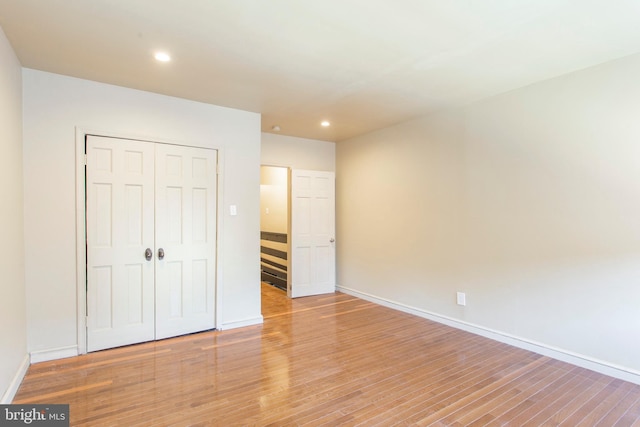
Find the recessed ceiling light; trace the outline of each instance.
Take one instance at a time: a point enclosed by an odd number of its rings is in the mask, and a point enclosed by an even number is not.
[[[272,131],[274,131],[279,132],[281,129],[279,125],[275,125],[273,126],[272,127]]]
[[[156,60],[160,61],[161,62],[167,62],[171,60],[171,57],[165,52],[156,52],[154,56]]]
[[[322,121],[321,124],[321,126],[326,127],[330,126],[330,122],[325,120],[326,121]]]

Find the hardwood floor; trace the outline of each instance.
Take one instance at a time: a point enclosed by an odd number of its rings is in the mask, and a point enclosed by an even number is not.
[[[342,294],[336,294],[290,300],[279,290],[263,284],[264,325],[219,332],[208,332],[99,352],[77,357],[32,365],[13,403],[69,403],[72,426],[185,426],[284,425],[441,426],[640,426],[640,387],[561,362]]]

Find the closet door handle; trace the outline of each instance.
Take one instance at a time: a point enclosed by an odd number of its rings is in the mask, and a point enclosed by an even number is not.
[[[145,258],[148,262],[149,261],[152,259],[153,253],[151,249],[149,248],[148,247],[145,251]]]
[[[161,260],[164,258],[165,254],[164,250],[163,248],[159,248],[158,251],[158,259]]]

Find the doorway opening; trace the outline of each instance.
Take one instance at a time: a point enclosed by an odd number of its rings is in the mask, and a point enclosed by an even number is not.
[[[261,280],[286,291],[289,297],[294,298],[335,292],[335,172],[305,170],[271,166],[261,166]]]
[[[289,169],[285,167],[267,166],[261,166],[260,183],[260,223],[261,239],[260,250],[261,281],[268,283],[286,292],[290,289],[290,272],[291,268],[290,243],[290,215],[289,190],[290,176]]]

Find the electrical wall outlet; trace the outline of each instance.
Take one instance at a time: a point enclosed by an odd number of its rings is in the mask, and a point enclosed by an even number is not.
[[[462,292],[457,292],[456,295],[457,304],[461,306],[466,306],[466,294]]]

